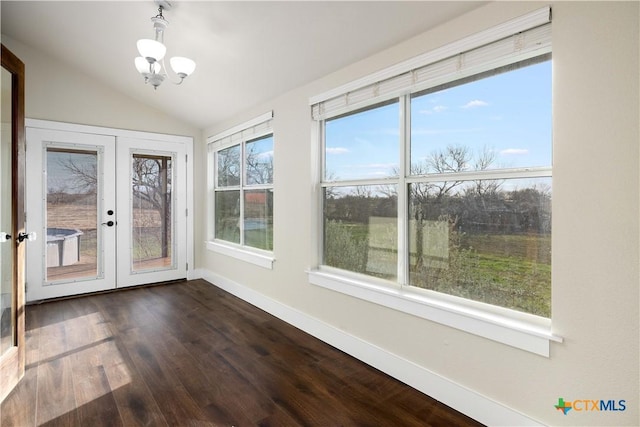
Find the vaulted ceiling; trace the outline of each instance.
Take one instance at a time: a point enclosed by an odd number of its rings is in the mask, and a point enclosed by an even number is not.
[[[480,6],[485,2],[463,1],[436,2],[432,1],[382,1],[324,2],[174,1],[164,15],[170,24],[165,34],[167,56],[187,56],[197,61],[196,71],[179,87],[166,82],[155,91],[144,83],[132,64],[137,55],[136,41],[141,38],[153,38],[152,16],[158,14],[155,1],[9,1],[1,0],[1,33],[71,65],[116,90],[200,128],[210,126],[239,112],[380,51]]]

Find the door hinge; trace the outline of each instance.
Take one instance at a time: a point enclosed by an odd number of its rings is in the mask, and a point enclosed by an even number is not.
[[[188,208],[186,208],[185,211],[185,216],[188,216]]]
[[[185,162],[188,162],[188,156],[189,155],[185,154]]]
[[[189,268],[189,264],[187,263],[186,263],[186,268],[187,272]]]

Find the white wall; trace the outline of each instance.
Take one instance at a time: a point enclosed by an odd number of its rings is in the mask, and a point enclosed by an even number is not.
[[[309,98],[350,81],[539,8],[549,3],[494,2],[437,28],[291,92],[204,131],[204,138],[274,109],[275,172],[274,269],[270,271],[205,250],[204,240],[196,241],[197,266],[228,283],[240,284],[249,293],[280,304],[412,363],[542,423],[557,425],[639,425],[639,396],[639,197],[640,193],[639,110],[639,4],[635,2],[553,2],[554,191],[553,208],[553,331],[564,337],[564,343],[553,343],[549,359],[309,284],[305,272],[312,259],[311,224],[311,156]],[[571,412],[565,416],[553,407],[560,396],[566,400],[589,399],[625,399],[628,407],[624,412]],[[196,167],[196,195],[206,193],[206,148],[200,144]],[[198,201],[196,235],[206,237],[206,205],[204,198]]]
[[[25,63],[25,117],[33,119],[39,119],[124,129],[191,136],[198,140],[201,134],[201,130],[147,106],[97,81],[75,68],[52,57],[41,51],[28,46],[3,34],[2,43]]]

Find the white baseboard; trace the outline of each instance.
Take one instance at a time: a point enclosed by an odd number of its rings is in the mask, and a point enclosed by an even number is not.
[[[200,269],[192,273],[197,276],[286,322],[403,382],[454,409],[484,424],[492,426],[541,426],[542,424],[520,413],[478,393],[372,344],[302,312],[272,299],[254,290],[205,269]]]

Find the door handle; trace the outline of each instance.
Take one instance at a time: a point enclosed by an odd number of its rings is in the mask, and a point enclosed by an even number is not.
[[[105,222],[100,225],[107,225],[109,227],[113,227],[111,226],[115,225],[115,222],[110,220],[110,221]]]
[[[35,232],[26,233],[21,231],[18,235],[17,239],[19,243],[23,242],[25,240],[30,241],[34,241],[38,238]]]
[[[10,240],[11,240],[11,235],[7,233],[3,232],[0,232],[0,243],[6,242]]]

